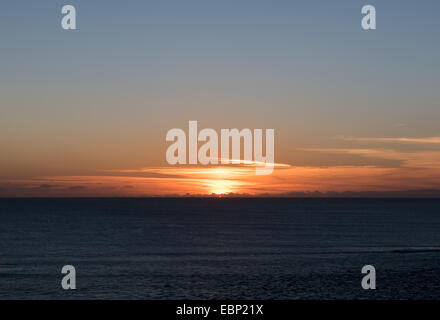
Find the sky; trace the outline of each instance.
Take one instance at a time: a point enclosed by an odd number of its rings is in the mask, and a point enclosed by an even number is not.
[[[415,190],[440,190],[440,45],[439,0],[411,0],[363,1],[358,0],[310,1],[277,0],[207,1],[29,1],[17,0],[0,3],[0,197],[53,197],[201,195],[217,194],[284,195],[299,192],[381,192]],[[170,166],[166,160],[166,132],[173,128],[180,128],[187,132],[189,120],[197,120],[200,128],[275,129],[275,161],[278,165],[270,176],[255,176],[255,168],[249,165],[203,166]],[[366,4],[375,5],[377,13],[377,30],[366,31],[361,28],[361,7]],[[74,5],[77,11],[77,31],[61,29],[61,7],[67,4]]]

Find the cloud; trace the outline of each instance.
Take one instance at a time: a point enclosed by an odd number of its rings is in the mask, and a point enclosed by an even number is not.
[[[183,165],[179,166],[155,167],[151,167],[135,169],[119,169],[105,170],[105,172],[111,175],[125,176],[129,177],[132,176],[137,177],[170,179],[171,178],[183,178],[187,176],[189,172],[196,174],[203,174],[207,172],[211,172],[213,168],[223,173],[232,171],[236,174],[250,173],[254,173],[256,168],[263,167],[271,164],[269,163],[245,160],[235,160],[240,163],[233,163],[233,160],[227,159],[228,163],[226,164],[221,163],[223,159],[219,158],[218,162],[219,164],[208,165],[204,166]],[[285,169],[290,167],[290,164],[276,163],[272,163],[273,167],[279,169]]]
[[[360,148],[301,148],[297,150],[314,152],[329,153],[346,154],[362,156],[363,157],[378,158],[390,160],[396,160],[403,161],[407,160],[407,153],[398,152],[391,149],[380,149],[368,148],[364,149]]]
[[[71,186],[67,189],[72,190],[82,190],[87,189],[87,187],[83,186]]]
[[[46,184],[42,184],[38,187],[41,189],[48,189],[56,187],[56,185]]]
[[[377,156],[384,157],[391,154],[395,153],[396,152],[390,149],[372,149],[350,148],[299,148],[298,150],[315,152],[338,153],[348,154],[352,154],[368,156]]]
[[[303,193],[318,192],[359,192],[370,191],[385,192],[411,190],[440,190],[440,151],[402,152],[390,149],[368,148],[304,148],[305,151],[354,155],[370,159],[367,165],[299,166],[277,165],[272,175],[264,176],[255,175],[255,167],[257,163],[236,165],[200,166],[179,166],[150,167],[138,169],[106,171],[102,175],[86,176],[48,176],[25,180],[0,180],[0,187],[4,187],[8,190],[2,192],[2,197],[12,196],[31,197],[47,196],[54,197],[121,197],[195,195],[209,195],[213,194],[263,196]],[[402,162],[393,167],[379,166],[381,159],[397,159]],[[57,186],[57,188],[37,188],[42,185]],[[370,162],[378,162],[374,166]]]
[[[425,137],[419,138],[397,137],[380,137],[378,138],[360,137],[340,136],[336,138],[339,139],[347,141],[370,142],[383,142],[406,143],[429,144],[440,144],[440,137]]]
[[[336,153],[358,155],[363,157],[387,159],[388,160],[397,160],[401,162],[401,166],[424,169],[440,169],[440,151],[407,152],[401,152],[390,149],[362,149],[352,148],[354,149],[346,148],[301,148],[300,150],[313,152]]]
[[[389,191],[420,190],[440,190],[440,166],[431,169],[423,163],[416,167],[418,161],[440,161],[440,152],[437,159],[427,159],[411,160],[411,166],[407,165],[395,168],[371,166],[350,166],[304,167],[295,166],[274,170],[274,174],[267,176],[257,176],[252,168],[242,167],[193,167],[179,168],[169,167],[155,168],[150,170],[168,173],[178,170],[179,178],[172,178],[112,176],[107,175],[99,176],[55,176],[26,180],[12,180],[0,181],[0,186],[6,189],[0,196],[5,197],[38,197],[42,196],[57,197],[85,196],[90,197],[123,197],[189,195],[199,195],[222,194],[259,196],[270,195],[281,195],[291,192],[340,192],[351,191],[355,192],[372,191],[382,192]],[[42,184],[47,184],[49,180],[51,184],[55,184],[60,188],[37,189]],[[339,149],[339,152],[353,152],[353,150]],[[362,153],[371,154],[376,152],[362,150]],[[124,188],[124,186],[133,186],[133,188]]]

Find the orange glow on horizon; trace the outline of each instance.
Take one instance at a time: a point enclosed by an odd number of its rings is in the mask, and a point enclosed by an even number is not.
[[[282,166],[277,167],[271,175],[263,176],[255,175],[255,166],[231,166],[199,167],[154,167],[135,170],[114,170],[103,175],[87,176],[59,176],[41,177],[30,180],[16,180],[0,181],[0,187],[7,185],[10,193],[5,196],[30,196],[79,197],[111,197],[174,196],[245,195],[253,196],[264,195],[285,195],[294,192],[313,192],[318,191],[324,193],[330,191],[340,192],[351,191],[399,191],[421,189],[440,189],[440,167],[422,168],[401,167],[395,168],[386,168],[371,166],[304,167]]]
[[[256,168],[265,164],[255,162],[243,161],[239,164],[204,166],[177,166],[147,167],[138,169],[104,170],[92,175],[64,176],[45,176],[28,179],[18,179],[0,180],[0,197],[123,197],[178,196],[207,196],[226,195],[230,196],[291,195],[303,192],[352,192],[375,191],[379,192],[415,190],[440,190],[440,152],[432,151],[407,152],[383,149],[308,148],[307,152],[358,155],[364,158],[397,159],[401,164],[394,167],[368,165],[336,166],[293,166],[275,163],[273,173],[269,175],[256,175]]]

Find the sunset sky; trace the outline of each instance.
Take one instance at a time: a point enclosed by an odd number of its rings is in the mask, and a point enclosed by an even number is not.
[[[288,195],[296,192],[440,190],[440,2],[436,0],[336,1],[249,0],[237,1],[29,1],[18,0],[0,3],[0,197],[58,197],[207,195],[211,194]],[[211,166],[171,166],[166,161],[166,132],[175,127],[188,132],[188,120],[197,120],[200,128],[275,129],[275,169],[272,175],[256,177],[254,164]],[[364,31],[361,27],[361,9],[364,4],[374,4],[377,11],[377,31]],[[61,28],[61,6],[72,3],[77,9],[77,30],[67,31]]]

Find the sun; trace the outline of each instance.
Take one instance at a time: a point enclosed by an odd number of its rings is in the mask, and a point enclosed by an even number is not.
[[[210,182],[210,185],[209,189],[211,194],[223,195],[229,193],[231,193],[233,190],[233,186],[232,188],[233,183],[232,181],[226,180],[214,180]]]

